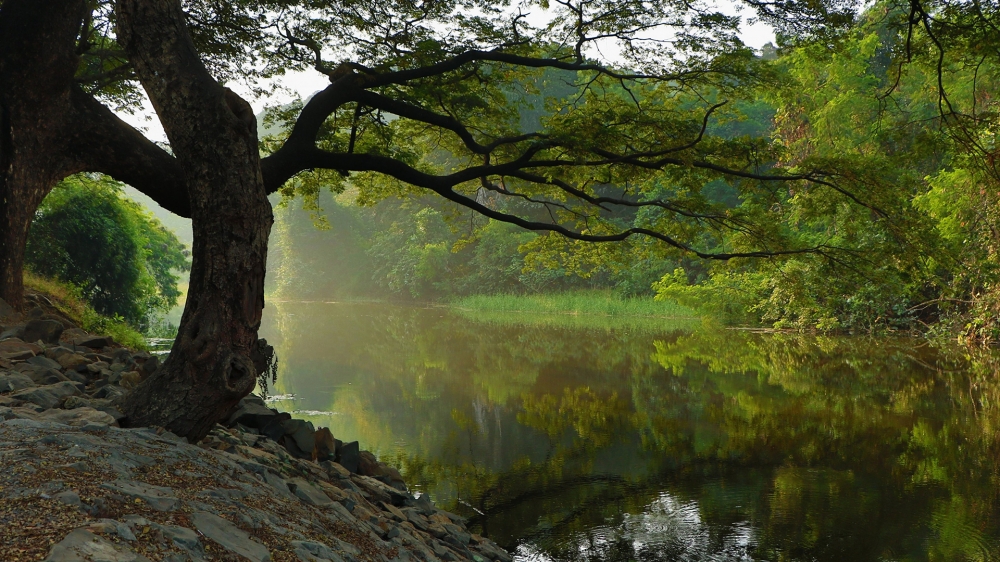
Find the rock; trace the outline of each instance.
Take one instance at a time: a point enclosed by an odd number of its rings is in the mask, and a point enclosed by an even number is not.
[[[34,353],[29,350],[24,350],[24,351],[4,353],[0,354],[0,357],[8,361],[22,361],[30,358],[34,356]]]
[[[41,341],[47,343],[58,343],[60,336],[65,328],[62,323],[55,320],[43,319],[34,319],[27,323],[24,330],[24,340],[30,342]]]
[[[240,404],[238,408],[228,419],[226,425],[229,427],[239,424],[247,427],[259,429],[269,423],[278,413],[274,410],[268,408],[262,404],[255,404],[244,399]]]
[[[265,481],[277,491],[280,495],[289,499],[295,499],[296,497],[291,491],[289,486],[286,481],[269,470],[264,470],[262,474],[261,474]]]
[[[74,382],[64,381],[59,383],[22,390],[12,394],[12,398],[36,404],[46,409],[51,409],[58,405],[62,399],[67,397],[81,394],[80,390]]]
[[[0,340],[5,340],[11,338],[15,338],[19,339],[23,337],[24,325],[17,325],[15,326],[8,327],[0,332]]]
[[[70,410],[58,409],[53,409],[37,414],[36,418],[41,421],[48,421],[76,427],[81,427],[91,424],[98,424],[106,426],[117,425],[115,418],[107,413],[88,407],[81,407]]]
[[[329,428],[321,427],[314,433],[314,439],[313,460],[320,462],[334,459],[336,449],[335,440]]]
[[[141,381],[141,377],[139,373],[135,371],[130,371],[126,372],[123,372],[119,384],[123,389],[130,390],[138,385]]]
[[[63,367],[56,361],[47,357],[43,356],[36,356],[26,360],[26,363],[42,368],[47,369],[59,369]]]
[[[160,366],[159,360],[155,355],[144,361],[139,369],[139,373],[142,379],[144,379],[153,374]]]
[[[35,344],[23,341],[19,338],[13,337],[0,341],[0,354],[11,354],[19,352],[30,351],[32,355],[36,355],[41,352],[41,348]]]
[[[335,552],[329,547],[323,543],[312,541],[301,541],[293,540],[290,544],[301,562],[348,562],[356,559],[352,556],[346,558]]]
[[[124,395],[125,391],[119,386],[111,384],[104,385],[91,395],[95,398],[108,399],[112,400]]]
[[[77,529],[68,535],[50,550],[45,562],[150,562],[147,558],[137,554],[126,548],[117,549],[115,544],[85,529]]]
[[[302,478],[294,478],[288,481],[288,487],[295,495],[307,504],[321,507],[331,505],[333,502],[327,495]]]
[[[200,533],[217,543],[231,552],[245,557],[254,562],[269,562],[271,558],[268,550],[265,546],[250,538],[248,534],[223,518],[204,511],[198,511],[191,514],[190,519],[192,523]]]
[[[70,328],[66,328],[63,332],[60,337],[61,342],[73,344],[78,339],[91,337],[89,333],[77,327]]]
[[[36,383],[40,385],[51,385],[70,380],[66,376],[56,369],[38,367],[25,372]]]
[[[351,472],[338,463],[331,461],[325,461],[319,464],[326,470],[328,474],[331,478],[342,479],[349,479]]]
[[[16,315],[16,311],[4,300],[0,297],[0,318],[10,318]]]
[[[172,489],[133,481],[120,480],[105,483],[100,486],[143,501],[151,507],[159,511],[175,511],[180,505],[180,501],[175,495]]]
[[[360,461],[360,450],[358,441],[354,441],[349,443],[345,443],[338,452],[338,457],[336,461],[345,468],[352,473],[357,473]]]
[[[70,491],[61,492],[53,496],[56,500],[68,505],[76,507],[80,507],[82,504],[79,495],[74,491],[70,490]]]
[[[357,473],[364,476],[375,477],[383,476],[383,472],[374,454],[368,451],[360,451],[359,456],[359,461]]]
[[[290,420],[284,424],[286,427],[295,426],[294,430],[287,433],[286,441],[289,437],[296,447],[294,449],[285,444],[286,448],[299,458],[311,458],[315,445],[315,428],[311,422],[300,420]]]
[[[91,336],[87,336],[79,337],[72,340],[73,345],[95,349],[103,349],[103,348],[113,344],[113,338],[106,336]]]
[[[153,524],[153,528],[159,531],[162,536],[168,541],[187,552],[194,558],[204,556],[203,546],[200,541],[198,534],[194,531],[185,527],[170,525],[161,525]]]
[[[36,384],[30,377],[20,373],[11,373],[7,374],[0,374],[0,393],[15,391],[36,386]]]
[[[91,361],[82,355],[72,352],[70,353],[61,354],[57,359],[59,365],[63,368],[69,370],[75,370],[79,367],[89,364]]]

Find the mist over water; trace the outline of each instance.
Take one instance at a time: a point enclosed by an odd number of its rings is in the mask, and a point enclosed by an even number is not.
[[[478,319],[466,312],[385,304],[271,302],[266,309],[261,335],[275,345],[280,361],[276,406],[312,421],[398,465],[411,487],[431,495],[437,503],[470,519],[471,527],[527,560],[647,561],[690,560],[986,560],[1000,556],[997,499],[1000,480],[1000,358],[992,352],[934,348],[916,340],[756,334],[689,323],[657,326],[596,319],[588,326],[494,318]]]

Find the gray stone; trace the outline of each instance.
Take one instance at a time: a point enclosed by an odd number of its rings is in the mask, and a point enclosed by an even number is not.
[[[71,342],[76,346],[85,347],[95,349],[101,349],[113,343],[113,338],[106,336],[86,336],[82,337],[76,338]]]
[[[177,509],[180,505],[180,501],[174,494],[173,490],[169,488],[156,486],[134,481],[120,480],[102,484],[100,487],[121,493],[128,496],[140,499],[150,505],[150,507],[159,511],[172,511]]]
[[[98,424],[103,426],[116,425],[116,420],[108,414],[89,407],[81,407],[70,410],[56,409],[48,410],[37,415],[37,418],[42,421],[49,421],[77,427],[81,427],[94,424]]]
[[[300,458],[311,458],[315,445],[315,429],[312,423],[307,421],[293,419],[282,423],[286,428],[286,432],[287,436],[285,445],[289,450],[294,455]],[[294,443],[294,447],[289,447],[288,438]]]
[[[279,413],[268,408],[265,405],[247,401],[245,398],[239,408],[228,420],[227,425],[230,427],[238,423],[247,427],[259,429],[267,425]]]
[[[36,386],[36,383],[28,376],[21,373],[10,373],[6,374],[0,375],[0,393],[20,390]]]
[[[338,454],[337,462],[352,473],[357,473],[360,461],[360,451],[359,444],[356,440],[352,442],[346,443],[339,449]]]
[[[330,505],[334,503],[327,495],[317,488],[313,486],[303,478],[294,478],[288,481],[288,486],[296,496],[307,504],[321,507]]]
[[[87,529],[94,532],[106,535],[116,535],[125,540],[130,541],[135,541],[136,537],[133,531],[127,524],[111,519],[104,518],[88,525]]]
[[[49,409],[53,408],[58,405],[61,400],[67,397],[81,394],[80,390],[75,383],[68,381],[64,381],[58,383],[19,391],[11,395],[15,399],[36,404],[44,408]]]
[[[267,483],[271,486],[282,496],[288,499],[295,499],[296,497],[291,491],[286,481],[269,470],[264,470],[262,475]]]
[[[61,541],[52,547],[44,562],[150,562],[145,556],[138,555],[126,548],[118,549],[114,544],[100,536],[84,529],[77,529],[69,534]]]
[[[55,499],[65,504],[76,507],[80,507],[82,504],[79,495],[74,491],[70,490],[70,491],[61,492],[52,497]]]
[[[60,369],[61,365],[56,361],[47,357],[43,356],[34,356],[36,357],[29,358],[26,362],[30,364],[48,369]]]
[[[191,514],[190,519],[198,531],[231,552],[244,556],[253,562],[265,562],[271,560],[270,553],[265,546],[250,538],[248,534],[228,521],[216,515],[207,512],[199,511]]]
[[[294,541],[293,539],[290,543],[296,555],[301,562],[348,562],[348,559],[335,552],[329,547],[323,543],[312,541]]]
[[[0,318],[7,318],[12,317],[17,313],[7,302],[0,298]]]
[[[156,525],[155,528],[168,540],[172,542],[179,547],[193,553],[203,554],[203,547],[196,532],[190,529],[184,527],[169,525]]]
[[[55,320],[43,319],[35,319],[28,322],[25,327],[23,339],[28,342],[42,341],[46,343],[58,343],[60,336],[65,328],[62,323]]]

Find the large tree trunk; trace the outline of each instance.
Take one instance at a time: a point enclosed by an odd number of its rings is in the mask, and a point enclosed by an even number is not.
[[[201,62],[189,36],[179,0],[117,0],[118,33],[157,112],[184,173],[190,201],[194,235],[192,268],[188,296],[177,339],[165,364],[129,394],[121,405],[128,425],[160,425],[193,441],[199,440],[253,388],[257,376],[250,355],[256,345],[261,316],[267,239],[273,219],[261,176],[255,121],[250,105],[214,80]]]
[[[24,247],[35,210],[54,184],[67,175],[80,170],[78,158],[65,148],[66,135],[61,132],[70,120],[71,92],[77,60],[74,50],[83,15],[84,0],[54,0],[50,2],[31,0],[6,0],[0,9],[0,226],[0,297],[15,307],[20,307],[23,294],[23,277]]]

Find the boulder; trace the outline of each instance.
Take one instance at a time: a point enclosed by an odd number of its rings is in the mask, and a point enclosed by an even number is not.
[[[41,348],[35,344],[26,342],[19,338],[12,337],[0,342],[0,353],[9,353],[21,351],[30,351],[34,354],[37,354],[41,352]]]
[[[300,499],[307,504],[320,507],[331,505],[333,502],[326,494],[302,478],[293,478],[287,482],[289,489]]]
[[[80,337],[74,338],[72,342],[74,346],[86,347],[93,349],[102,349],[105,347],[113,344],[113,339],[108,336],[97,336],[88,335]]]
[[[152,356],[144,361],[138,370],[143,380],[154,373],[158,369],[160,365],[159,360],[156,356]]]
[[[50,385],[70,380],[57,369],[36,367],[23,373],[29,376],[37,385]]]
[[[37,415],[36,418],[40,421],[54,422],[74,427],[81,427],[88,424],[117,425],[117,422],[114,417],[104,412],[99,411],[90,407],[79,407],[71,410],[57,409],[48,410]]]
[[[28,376],[21,373],[7,373],[5,374],[0,374],[0,393],[22,390],[22,389],[34,387],[37,384]]]
[[[329,428],[321,427],[314,433],[314,439],[313,460],[319,462],[331,460],[335,457],[336,449],[336,445],[335,440]]]
[[[41,341],[45,343],[58,343],[60,336],[65,328],[62,323],[55,320],[38,318],[30,321],[25,326],[23,340],[30,342]]]
[[[16,315],[16,311],[4,300],[0,297],[0,319],[4,318],[8,318],[12,317]]]
[[[307,421],[294,419],[284,423],[290,426],[294,425],[295,429],[286,435],[286,440],[290,439],[292,443],[296,446],[294,451],[286,445],[286,448],[295,455],[300,458],[311,458],[315,445],[315,429],[312,423]]]
[[[374,454],[368,451],[360,451],[357,473],[362,475],[376,478],[382,476],[383,472]]]
[[[227,426],[231,427],[237,424],[256,429],[262,429],[271,423],[275,417],[279,415],[277,411],[268,408],[262,404],[257,404],[244,399],[241,403],[240,407],[228,419]],[[290,419],[290,415],[289,417],[284,419]]]
[[[160,511],[175,511],[180,505],[180,501],[176,496],[172,489],[128,480],[119,480],[102,484],[101,487],[141,500],[154,509]]]
[[[254,540],[245,532],[226,520],[216,515],[206,512],[199,511],[191,514],[190,519],[195,528],[203,535],[214,541],[232,553],[242,556],[253,562],[269,562],[271,558],[268,550],[265,546]]]
[[[136,554],[125,547],[114,543],[85,529],[77,529],[68,534],[64,539],[52,547],[44,562],[74,562],[94,560],[114,562],[149,562],[149,558]]]
[[[352,473],[357,473],[360,461],[360,450],[358,441],[353,441],[343,445],[338,452],[336,462],[341,465]]]
[[[45,356],[35,356],[26,360],[27,363],[33,365],[47,369],[59,369],[63,367],[56,361]]]
[[[64,381],[59,383],[22,390],[12,394],[12,398],[26,402],[32,403],[46,409],[50,409],[55,407],[66,397],[82,394],[76,383],[68,381]]]

